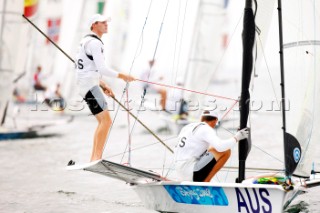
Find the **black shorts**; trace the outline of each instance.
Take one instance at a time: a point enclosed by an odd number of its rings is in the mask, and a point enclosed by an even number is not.
[[[89,90],[86,95],[84,99],[89,107],[89,108],[93,115],[99,114],[101,112],[107,109],[107,103],[105,99],[104,95],[100,87],[99,86],[95,86]]]
[[[203,182],[212,170],[216,163],[216,161],[212,153],[209,152],[205,152],[200,158],[198,162],[195,165],[193,175],[193,181],[196,182]]]

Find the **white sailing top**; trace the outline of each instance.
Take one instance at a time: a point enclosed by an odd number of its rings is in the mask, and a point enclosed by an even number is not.
[[[222,152],[227,150],[233,147],[236,143],[236,139],[232,137],[231,139],[222,140],[218,137],[213,129],[207,123],[203,122],[198,122],[189,124],[182,128],[178,138],[179,138],[178,144],[176,146],[174,152],[174,157],[176,170],[178,175],[181,180],[185,180],[192,181],[193,177],[193,169],[195,164],[199,159],[202,154],[206,152],[206,151],[210,146],[215,148],[218,152]]]
[[[100,84],[99,83],[102,75],[113,77],[117,77],[119,73],[115,71],[108,67],[107,67],[104,56],[104,47],[102,41],[97,38],[91,36],[87,36],[82,39],[76,58],[76,69],[77,83],[79,87],[81,97],[85,97],[86,93],[93,87]],[[91,35],[96,36],[95,33]],[[88,58],[92,56],[92,59]]]

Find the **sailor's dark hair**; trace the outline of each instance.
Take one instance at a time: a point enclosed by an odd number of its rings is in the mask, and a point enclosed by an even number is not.
[[[94,22],[91,26],[90,29],[92,32],[93,28],[93,24],[96,24],[98,22]]]

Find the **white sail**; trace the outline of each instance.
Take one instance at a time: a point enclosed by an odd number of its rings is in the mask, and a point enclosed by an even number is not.
[[[319,62],[320,44],[320,11],[319,13],[320,4],[319,0],[312,1],[286,0],[283,4],[284,53],[286,82],[285,80],[286,98],[290,104],[287,113],[287,131],[296,137],[302,147],[302,157],[297,170],[295,174],[303,176],[309,176],[312,169],[312,163],[317,160],[320,155],[317,153],[317,146],[319,146],[320,134],[319,130],[320,126],[320,112],[319,108],[320,104],[320,66]]]
[[[32,43],[30,48],[32,48],[30,57],[29,59],[30,61],[28,69],[29,71],[29,81],[37,69],[35,68],[40,65],[42,68],[42,72],[45,77],[44,79],[44,85],[48,87],[48,88],[52,87],[55,82],[53,77],[57,74],[54,71],[55,63],[55,59],[58,54],[61,54],[57,50],[49,41],[49,40],[36,30],[32,29]],[[40,29],[51,39],[57,43],[59,43],[60,30],[62,21],[63,21],[62,14],[62,1],[55,1],[43,0],[39,2],[39,7],[37,17],[33,21],[36,26]],[[33,28],[30,24],[29,28]]]
[[[81,0],[76,3],[69,1],[63,1],[63,7],[62,14],[63,20],[61,24],[61,29],[59,42],[59,46],[72,58],[74,58],[78,48],[81,38],[89,32],[87,25],[88,25],[88,20],[90,16],[94,11],[93,3],[84,0]],[[56,82],[57,81],[62,83],[62,94],[68,99],[75,94],[78,94],[77,90],[72,88],[76,88],[75,83],[74,68],[74,64],[62,53],[56,49],[57,55],[55,59],[55,63],[54,70]],[[65,107],[69,108],[69,105]],[[72,10],[69,9],[72,8]]]
[[[187,63],[185,87],[192,90],[201,91],[206,91],[213,76],[214,76],[223,52],[223,32],[226,19],[226,9],[224,6],[224,0],[200,0],[198,4],[197,18],[195,24],[191,49]],[[190,110],[197,110],[196,113],[200,112],[197,109],[204,107],[204,96],[193,93],[185,93],[186,100],[190,102]]]
[[[126,67],[123,64],[123,58],[128,36],[129,26],[130,20],[130,16],[131,0],[123,0],[121,1],[108,1],[107,3],[105,12],[106,16],[111,17],[112,20],[109,26],[110,35],[108,35],[108,38],[105,43],[108,48],[106,50],[106,56],[108,64],[113,67],[117,70],[122,70]]]
[[[23,14],[23,1],[19,0],[5,0],[0,2],[0,77],[1,81],[0,86],[0,122],[2,121],[5,115],[5,110],[8,103],[12,96],[14,75],[16,67],[18,60],[17,48],[16,44],[19,43],[20,33],[20,27],[22,23],[22,19],[21,14]]]
[[[214,90],[208,91],[210,82],[214,79],[219,79],[230,80],[230,72],[233,72],[234,80],[240,80],[239,71],[241,67],[241,27],[236,27],[239,29],[234,29],[237,23],[241,23],[241,17],[240,12],[230,11],[225,6],[226,1],[218,0],[212,0],[210,1],[199,1],[198,12],[194,30],[193,41],[188,61],[185,87],[197,91],[206,91],[209,93],[235,99],[240,95],[238,89],[232,89],[230,84],[228,90],[221,91],[218,86],[213,85]],[[257,57],[254,65],[258,68],[261,64],[264,49],[260,47],[265,45],[269,34],[269,30],[275,6],[275,0],[268,1],[258,1],[258,12],[256,16],[256,21],[257,29],[261,29],[257,35]],[[202,95],[198,95],[193,93],[185,93],[186,99],[191,102],[193,106],[199,104],[199,108],[209,106],[211,106],[212,97],[206,97]],[[214,98],[217,104],[212,106],[219,106],[223,105],[229,107],[233,104],[230,100],[221,100],[223,99]],[[243,7],[243,2],[230,2],[230,9],[239,10],[239,7]],[[223,41],[224,37],[228,32],[231,41]],[[233,23],[233,30],[227,30],[229,24]],[[196,107],[190,109],[196,109]],[[223,44],[225,42],[228,44]]]
[[[256,68],[258,68],[261,66],[261,62],[265,53],[264,52],[265,48],[264,47],[267,41],[267,40],[269,33],[270,26],[273,18],[277,18],[273,16],[275,9],[275,0],[270,0],[266,1],[262,0],[258,0],[258,7],[256,8],[258,11],[255,18],[256,30],[256,38],[257,52],[257,56],[255,64]]]

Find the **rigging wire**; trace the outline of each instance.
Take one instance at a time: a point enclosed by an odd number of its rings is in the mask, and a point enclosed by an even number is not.
[[[280,103],[276,93],[275,86],[273,85],[275,85],[271,74],[270,69],[268,65],[268,64],[265,53],[262,43],[260,36],[258,35],[259,40],[261,48],[262,48],[262,54],[265,62],[269,77],[273,91],[274,95],[276,99],[277,104],[280,110],[280,106],[279,102]]]
[[[264,47],[261,40],[260,33],[261,35],[261,30],[256,25],[256,29],[258,40],[260,45],[263,58],[266,65],[266,66],[271,83],[271,84],[276,101],[279,108],[280,110],[280,107],[277,95],[276,94],[274,83],[271,75],[270,68],[269,68],[265,53]],[[258,5],[256,0],[254,0],[255,4],[254,18],[255,16],[256,18],[256,14],[258,10]],[[255,62],[254,66],[254,70],[256,71],[257,52],[257,41],[255,45],[256,53]],[[253,77],[252,88],[251,92],[252,90],[253,92],[254,82],[254,78]],[[256,72],[255,72],[254,73],[254,77],[256,77],[257,77]]]
[[[139,38],[138,45],[137,45],[135,53],[130,67],[129,74],[131,74],[134,64],[134,63],[136,60],[136,59],[141,52],[143,44],[143,36],[145,27],[147,23],[151,7],[153,0],[151,0],[149,4],[148,11],[147,9],[147,14],[143,25],[141,31]],[[110,128],[108,136],[106,140],[107,141],[108,141],[109,137],[110,137],[112,128],[119,111],[120,106],[118,106],[118,107],[115,114],[114,119],[113,118],[112,124]],[[122,93],[122,95],[120,99],[120,103],[122,101],[123,97],[129,86],[129,83],[126,83],[126,85]],[[103,151],[104,152],[105,147],[107,143],[107,142],[106,142],[104,146]],[[131,137],[130,133],[129,135],[129,139]],[[130,127],[131,126],[127,127],[130,128]],[[129,117],[129,112],[128,115]],[[140,52],[139,50],[140,48]],[[135,121],[134,123],[136,123]],[[128,100],[127,101],[128,103]]]
[[[151,8],[151,7],[153,0],[151,0],[149,5],[147,13],[145,19],[139,38],[138,45],[136,49],[136,52],[135,53],[130,67],[129,74],[131,74],[134,64],[134,63],[136,59],[140,54],[142,50],[143,44],[143,38],[145,27],[147,23]],[[139,47],[140,45],[140,50],[138,54]]]
[[[162,29],[165,17],[166,17],[168,7],[170,0],[168,0],[166,6],[164,14],[162,20],[158,35],[157,42],[155,47],[153,56],[152,60],[155,60],[155,58],[159,44],[161,36]],[[138,110],[137,118],[139,116],[139,112],[142,110],[140,110],[143,105],[143,104],[145,100],[146,90],[145,88],[141,97],[141,101]],[[135,120],[131,129],[131,131],[129,131],[129,141],[133,133],[134,129],[136,125],[136,121],[138,120]],[[151,74],[152,68],[153,66],[149,68],[147,79],[149,80]],[[131,143],[129,142],[129,160],[130,158],[131,153],[130,151]],[[180,21],[180,9],[179,11],[179,15],[178,17]],[[148,14],[149,15],[150,8],[151,4],[150,3]],[[175,54],[176,52],[176,45],[175,47]],[[130,125],[128,125],[129,127],[130,129]],[[176,39],[177,41],[177,36]],[[129,124],[129,119],[128,122]],[[126,148],[125,151],[127,148],[126,146]],[[176,41],[175,43],[177,43]],[[181,1],[180,2],[181,4]],[[131,68],[132,70],[132,67]],[[131,70],[130,71],[131,73]],[[128,99],[128,96],[127,97]]]
[[[151,7],[153,0],[151,0],[149,4],[149,5],[145,19],[144,24],[143,24],[139,38],[138,44],[129,70],[129,74],[131,74],[133,67],[137,57],[139,56],[142,50],[143,44],[143,38],[145,27],[147,23],[149,16]],[[129,141],[130,141],[125,148],[126,151],[128,147],[128,144],[132,144],[131,143],[131,139],[132,131],[130,133],[130,118],[129,118],[128,119],[128,135]],[[121,97],[120,101],[122,100],[124,93],[128,90],[124,90]],[[129,98],[127,94],[127,98],[128,108],[129,110]],[[130,153],[132,152],[129,152],[128,161],[130,162],[131,155]],[[124,151],[121,161],[122,162],[125,153]],[[129,86],[128,82],[127,84],[127,88]],[[135,125],[136,121],[134,121],[134,125],[133,126]],[[139,110],[137,115],[138,117],[139,112]],[[127,115],[129,117],[129,112]],[[130,148],[130,146],[132,145],[129,145],[129,150]],[[139,50],[140,48],[140,52]]]
[[[254,147],[267,155],[276,160],[282,163],[283,165],[284,163],[284,162],[278,158],[271,154],[265,151],[261,148],[256,145],[253,144],[253,148]]]
[[[160,142],[156,142],[154,143],[149,144],[142,146],[140,146],[136,148],[131,149],[131,151],[135,151],[146,148],[146,147],[155,146],[153,145],[158,145],[159,143]],[[107,156],[107,160],[108,159],[112,158],[117,157],[124,154],[123,152],[109,156]],[[168,141],[174,139],[178,138],[176,137],[178,136],[174,136],[170,137],[162,140],[164,141]],[[125,153],[128,153],[128,151],[125,151]]]
[[[221,65],[227,51],[226,51],[228,48],[230,44],[230,42],[228,42],[219,60],[218,59],[218,63],[210,77],[212,79],[213,77],[219,69]],[[241,20],[242,20],[243,14],[242,15],[239,19],[234,30],[231,35],[230,40],[232,40],[239,25]],[[209,86],[209,84],[206,89],[207,92]]]
[[[186,91],[194,93],[196,93],[200,94],[214,97],[229,100],[234,101],[234,102],[228,111],[223,115],[221,120],[225,118],[235,106],[239,101],[238,100],[223,96],[221,96],[204,92],[193,90],[188,89],[181,87],[174,86],[160,83],[152,82],[139,79],[135,79],[138,81],[144,82],[150,84],[152,84],[169,88],[172,88]]]
[[[178,23],[176,28],[176,32],[174,49],[174,53],[172,63],[172,70],[173,70],[171,79],[171,83],[172,85],[175,81],[176,83],[176,79],[174,79],[174,68],[176,55],[177,47],[178,34],[180,22],[180,14],[181,0],[179,0],[179,5],[178,9],[179,7],[178,11],[179,11],[177,16],[178,20]]]
[[[283,161],[273,155],[268,152],[265,151],[261,148],[254,144],[252,144],[253,147],[259,150],[272,158],[282,163],[284,163]],[[236,132],[233,132],[226,128],[221,126],[218,127],[221,128],[232,135],[236,134],[234,133]]]
[[[144,31],[149,15],[152,3],[152,0],[151,0],[149,5],[146,18],[140,34],[138,45],[136,49],[136,51],[133,58],[129,72],[129,74],[131,74],[133,67],[135,61],[138,56],[141,53],[143,45],[143,35]],[[131,165],[131,141],[132,135],[130,129],[131,125],[130,124],[130,116],[128,111],[127,115],[128,129],[128,143],[125,150],[126,150],[128,146],[128,150],[129,148],[128,159],[128,163],[130,167]],[[130,108],[129,103],[129,99],[128,88],[126,91],[127,108],[129,109]],[[140,47],[140,51],[138,51],[139,49],[139,45]],[[128,82],[127,85],[129,86]]]
[[[168,6],[170,0],[167,1],[167,2],[165,11],[163,16],[161,25],[159,31],[157,41],[154,52],[152,60],[154,60],[156,55],[159,44],[159,43],[161,36],[162,29],[165,17],[167,12]],[[143,105],[146,93],[146,89],[145,89],[142,96],[141,97],[141,102],[139,107],[138,110],[137,118],[138,118],[140,110]],[[130,132],[129,133],[129,138],[131,138],[134,129],[136,125],[137,120],[136,118],[135,120],[132,127]],[[148,74],[148,79],[149,79],[151,72],[152,67],[150,67]],[[149,10],[148,11],[148,15],[146,16],[149,16],[149,13],[151,4],[150,2]],[[125,149],[126,150],[127,150],[128,144],[127,145]],[[123,156],[125,153],[124,151]],[[145,23],[146,25],[146,20]],[[133,67],[133,62],[132,65]],[[130,156],[130,151],[129,153]],[[128,146],[130,147],[130,145]],[[128,149],[130,150],[130,148]],[[147,21],[147,18],[146,19]],[[131,68],[132,70],[132,67]],[[122,96],[123,98],[123,95]]]
[[[135,79],[138,81],[144,82],[150,84],[152,84],[164,87],[177,89],[186,91],[199,94],[210,96],[218,98],[225,99],[237,102],[239,101],[236,99],[230,98],[223,96],[212,94],[205,92],[198,91],[185,88],[181,87],[175,86],[159,83],[149,81],[140,79]]]
[[[185,27],[185,23],[187,11],[189,0],[186,1],[186,2],[184,14],[183,21],[182,29],[181,32],[182,30],[182,35],[186,34],[184,32],[185,28],[183,27]],[[180,42],[179,52],[177,66],[177,70],[180,66],[180,55],[182,47],[182,45]],[[178,73],[178,69],[176,72],[176,74]],[[176,75],[175,79],[177,79],[177,75]]]
[[[167,11],[169,2],[169,0],[167,2],[167,3],[165,11],[163,17],[162,22],[160,27],[157,41],[154,52],[153,56],[153,60],[154,60],[156,55],[160,40],[162,30],[164,19],[166,16]],[[143,103],[145,98],[146,92],[146,90],[145,90],[141,98],[141,103],[139,107],[141,109]],[[135,120],[129,134],[129,138],[131,138],[136,122],[136,120]],[[150,8],[152,1],[149,6],[148,15],[147,15],[145,23],[143,27],[146,25],[147,19],[149,15]],[[177,87],[166,85],[162,85],[160,86],[165,86],[177,89],[183,89]],[[134,57],[130,70],[131,73],[135,59]],[[148,79],[149,79],[151,72],[152,67],[151,67],[148,73]],[[215,95],[215,97],[221,97],[219,98],[230,99],[228,98],[224,97]],[[238,101],[239,100],[232,99],[231,100],[235,101],[235,104],[234,102],[233,107]],[[196,91],[188,90],[191,92],[195,92],[198,93]],[[230,110],[223,116],[225,117],[226,115]],[[141,35],[142,35],[143,35],[143,30],[142,31]],[[143,36],[142,36],[141,37],[143,41]],[[183,90],[187,90],[188,92],[187,88]],[[184,18],[186,13],[185,11]],[[152,82],[148,82],[146,83],[150,83]],[[156,84],[158,83],[154,83],[152,84]],[[122,100],[122,96],[120,100]],[[137,111],[139,112],[141,111],[139,110]],[[142,81],[141,79],[140,81]],[[139,113],[138,114],[139,117]],[[130,142],[128,143],[130,144]],[[128,146],[130,147],[130,145]],[[130,150],[130,148],[128,149]],[[187,9],[187,6],[186,7]]]
[[[211,79],[219,69],[225,55],[230,44],[230,41],[229,41],[226,46],[223,52],[223,53],[220,58],[217,65],[214,70],[214,71],[210,76]],[[221,120],[223,120],[230,112],[239,101],[240,100],[234,99],[230,99],[234,101],[234,103],[230,109],[223,115]],[[242,20],[243,14],[242,15],[239,19],[231,35],[230,40],[232,40],[235,34],[241,20]],[[214,95],[211,96],[225,99],[229,99],[230,98],[227,98]],[[209,88],[209,85],[208,85],[205,90],[205,95],[208,95],[207,92]]]
[[[133,117],[150,133],[161,143],[171,152],[173,153],[172,149],[165,143],[153,132],[143,123],[132,113],[131,113],[129,109],[128,109],[124,106],[123,105],[123,104],[119,102],[116,98],[112,97],[121,107],[125,110]]]
[[[176,67],[176,72],[175,70],[172,74],[176,73],[175,74],[175,76],[173,76],[172,75],[171,83],[174,84],[176,82],[180,65],[180,57],[182,46],[182,35],[184,35],[184,31],[186,16],[188,5],[189,0],[186,0],[186,2],[184,10],[182,26],[180,40],[180,44],[179,44],[177,60]],[[173,62],[173,66],[174,68],[174,63],[176,60],[176,46],[175,47]],[[179,20],[178,25],[179,27],[180,19],[180,9],[179,11]],[[177,28],[177,33],[178,31],[178,26]],[[176,41],[177,41],[177,37],[176,36]],[[177,42],[175,42],[175,44],[177,44]],[[180,0],[180,4],[181,2],[181,0]],[[172,81],[173,80],[174,78],[174,81]]]
[[[161,25],[159,31],[156,45],[154,51],[152,59],[153,60],[155,59],[155,55],[156,55],[160,39],[163,25],[164,19],[166,15],[168,7],[169,1],[171,0],[167,0],[167,2],[164,14],[163,16]],[[146,93],[146,89],[145,88],[141,97],[141,101],[139,106],[137,115],[136,117],[137,119],[135,119],[130,132],[129,134],[131,138],[131,136],[136,125],[138,117],[139,117],[141,109],[143,105],[145,98]],[[149,79],[151,72],[152,67],[150,67],[148,74],[148,79]],[[148,18],[149,14],[151,6],[152,1],[151,1],[148,12],[147,16]],[[147,18],[146,19],[147,21]],[[146,22],[145,23],[146,25]],[[143,35],[143,32],[142,33]],[[122,96],[123,98],[123,95]]]
[[[128,165],[131,166],[131,144],[132,140],[131,142],[132,135],[130,133],[130,115],[131,114],[127,113],[128,130],[128,150],[129,148],[128,152],[129,150],[128,159]],[[126,100],[127,105],[127,109],[131,110],[130,109],[129,100],[129,92],[130,91],[126,90],[126,96],[127,102]]]

